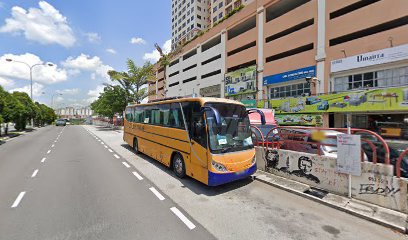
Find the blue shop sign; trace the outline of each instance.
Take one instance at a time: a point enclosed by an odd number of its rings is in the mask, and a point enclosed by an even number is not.
[[[267,85],[294,80],[301,79],[308,77],[315,77],[316,75],[316,66],[310,66],[308,67],[307,67],[282,73],[268,76],[263,78],[263,85]]]

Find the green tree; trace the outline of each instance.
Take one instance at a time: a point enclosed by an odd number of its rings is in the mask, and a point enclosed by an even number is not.
[[[13,92],[12,94],[14,98],[18,100],[21,104],[23,106],[23,110],[19,116],[15,121],[16,124],[15,127],[18,130],[24,130],[26,127],[27,122],[31,119],[35,119],[36,115],[40,113],[40,109],[36,106],[27,93],[23,92]]]
[[[148,96],[148,92],[147,88],[142,87],[147,84],[148,80],[154,79],[153,65],[149,62],[145,63],[142,67],[138,67],[133,60],[129,59],[127,61],[127,72],[119,72],[112,70],[107,72],[113,82],[117,82],[124,91],[124,95],[121,96],[125,98],[126,105],[131,102],[139,103]],[[108,86],[113,87],[112,84]]]
[[[3,106],[1,116],[2,114],[2,118],[6,125],[5,126],[5,134],[8,134],[8,122],[12,122],[16,123],[22,119],[22,117],[25,113],[25,108],[21,102],[11,94],[7,92],[2,89],[0,89],[0,99],[3,99]]]
[[[127,94],[126,90],[121,87],[117,85],[115,86],[108,85],[104,88],[104,92],[100,94],[97,100],[94,101],[91,105],[91,109],[96,113],[100,115],[108,117],[112,119],[115,114],[121,114],[127,105],[126,99],[123,97]]]

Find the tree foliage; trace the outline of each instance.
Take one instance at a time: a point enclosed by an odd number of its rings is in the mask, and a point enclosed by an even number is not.
[[[97,114],[111,118],[116,114],[120,114],[120,116],[127,105],[126,99],[124,97],[126,94],[126,90],[122,88],[122,87],[118,85],[114,86],[108,85],[104,88],[104,92],[99,95],[98,99],[91,104],[91,109]]]

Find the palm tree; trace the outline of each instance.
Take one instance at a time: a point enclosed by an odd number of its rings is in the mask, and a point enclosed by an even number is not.
[[[142,67],[138,67],[133,60],[129,59],[127,61],[127,72],[119,72],[112,70],[108,71],[108,74],[113,82],[118,82],[120,86],[124,89],[126,93],[125,98],[127,103],[133,102],[140,103],[143,99],[147,97],[149,93],[144,86],[148,83],[148,81],[154,78],[153,66],[150,62],[145,63]]]
[[[154,45],[156,49],[159,53],[161,57],[160,58],[158,62],[160,68],[159,69],[163,68],[164,76],[164,80],[163,91],[162,96],[165,96],[167,91],[166,86],[166,73],[167,67],[170,63],[171,60],[181,52],[183,46],[179,45],[175,48],[177,49],[175,49],[169,53],[164,53],[161,47],[156,43]]]

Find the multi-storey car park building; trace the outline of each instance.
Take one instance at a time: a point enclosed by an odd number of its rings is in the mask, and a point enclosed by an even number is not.
[[[150,85],[149,89],[158,94],[162,85],[162,94],[153,95],[149,99],[178,96],[211,96],[232,98],[253,106],[274,108],[277,119],[281,124],[320,125],[342,128],[345,124],[345,113],[352,113],[352,123],[354,127],[374,129],[384,122],[402,122],[408,120],[408,33],[408,4],[406,0],[373,0],[369,1],[351,0],[336,1],[314,0],[253,0],[240,11],[210,29],[203,35],[184,46],[180,54],[167,66],[165,78],[163,68],[157,71],[157,82]],[[227,0],[223,4],[222,8],[234,4]],[[211,0],[211,7],[222,0]]]

